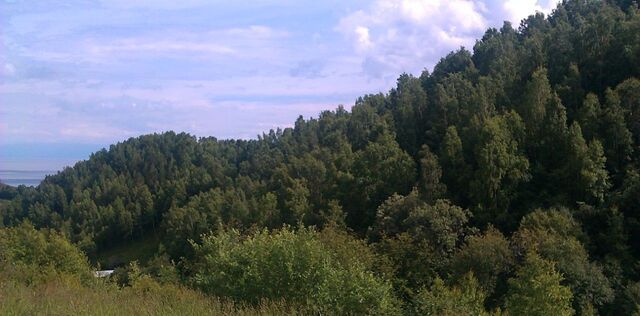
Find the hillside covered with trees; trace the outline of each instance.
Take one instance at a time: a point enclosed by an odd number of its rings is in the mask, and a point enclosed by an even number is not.
[[[29,296],[42,291],[82,301],[102,293],[116,305],[122,300],[135,306],[135,297],[145,297],[149,313],[288,313],[450,315],[629,315],[640,312],[640,10],[636,1],[566,0],[548,18],[538,12],[516,26],[506,23],[499,29],[489,29],[471,50],[462,48],[443,57],[430,73],[427,69],[418,77],[403,73],[389,93],[361,96],[349,111],[341,106],[311,119],[298,118],[293,128],[273,130],[252,140],[221,140],[171,132],[136,137],[92,154],[90,158],[45,179],[38,187],[0,187],[0,300],[11,301],[6,311],[33,311],[24,302],[40,300]],[[141,240],[151,249],[146,258],[103,260],[106,254]],[[91,263],[119,268],[110,282],[90,277]],[[194,305],[163,306],[163,301],[193,300]],[[85,312],[96,313],[106,306],[94,306]]]

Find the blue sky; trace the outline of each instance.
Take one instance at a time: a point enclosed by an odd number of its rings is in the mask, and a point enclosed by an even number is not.
[[[57,169],[109,144],[142,134],[169,130],[184,131],[200,136],[215,136],[219,138],[251,138],[272,128],[290,126],[298,115],[309,117],[342,104],[349,108],[357,97],[364,94],[389,91],[402,71],[418,75],[424,67],[430,69],[445,53],[463,46],[470,48],[487,27],[500,27],[504,20],[517,21],[536,11],[550,12],[557,0],[433,0],[311,1],[291,0],[213,1],[195,0],[34,1],[0,0],[0,169],[38,159],[51,162],[45,167]]]

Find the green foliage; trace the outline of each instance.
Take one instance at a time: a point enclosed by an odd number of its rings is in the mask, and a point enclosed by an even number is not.
[[[428,202],[432,202],[443,196],[446,191],[446,186],[441,183],[442,170],[438,161],[438,157],[430,151],[427,145],[424,144],[420,152],[419,169],[419,181],[420,185],[419,188],[423,199]]]
[[[121,286],[135,286],[141,283],[157,288],[161,285],[179,285],[181,280],[176,264],[165,255],[161,255],[155,257],[145,264],[141,265],[136,261],[129,262],[128,265],[116,268],[113,273],[109,276],[109,281],[113,281]]]
[[[514,257],[508,241],[502,234],[493,227],[489,227],[482,235],[472,235],[467,238],[464,245],[457,251],[452,260],[451,269],[455,276],[461,277],[465,274],[470,272],[474,274],[478,280],[480,285],[488,296],[492,295],[499,284],[503,282],[515,263]]]
[[[305,215],[310,212],[310,206],[308,200],[310,193],[303,181],[295,179],[291,188],[287,188],[285,202],[284,201],[285,208],[288,212],[285,217],[284,220],[285,223],[293,224],[301,222]]]
[[[579,312],[583,312],[592,305],[598,307],[610,302],[613,298],[613,292],[608,281],[599,265],[590,262],[587,252],[578,238],[583,238],[584,234],[581,230],[579,224],[575,222],[567,210],[550,209],[545,211],[538,210],[523,219],[519,230],[514,238],[516,244],[522,252],[535,251],[542,257],[555,263],[555,269],[564,275],[564,283],[570,287],[574,295],[573,302],[574,309]]]
[[[391,236],[405,232],[410,233],[413,239],[431,243],[440,251],[444,253],[451,253],[467,232],[467,224],[471,215],[469,211],[454,205],[447,200],[438,200],[431,204],[427,204],[419,199],[417,191],[415,190],[406,196],[393,195],[379,207],[374,225],[371,227],[370,234],[375,240],[383,236]]]
[[[509,288],[505,305],[506,310],[509,314],[518,315],[573,315],[574,311],[571,307],[570,303],[572,296],[570,289],[560,284],[562,277],[554,268],[552,263],[541,258],[536,253],[528,253],[523,264],[517,271],[515,277],[509,280]]]
[[[415,156],[420,148],[421,134],[421,126],[425,119],[427,112],[427,96],[423,89],[419,80],[411,75],[404,74],[399,77],[396,89],[392,89],[389,94],[389,99],[392,106],[392,114],[395,122],[402,122],[402,124],[396,124],[394,127],[398,137],[399,145],[412,155]]]
[[[621,108],[624,114],[626,125],[632,133],[636,145],[640,144],[640,79],[636,78],[631,78],[624,81],[617,86],[616,87],[615,92],[619,98]],[[640,22],[636,21],[636,28],[640,26]],[[636,46],[637,50],[640,46]]]
[[[374,218],[375,214],[373,210],[388,197],[394,193],[407,194],[415,182],[416,176],[415,163],[411,157],[399,147],[397,143],[390,134],[384,134],[375,142],[371,142],[362,151],[357,154],[353,169],[355,176],[352,189],[355,196],[349,202],[349,213],[347,217],[348,223],[356,228],[363,229],[370,225]]]
[[[221,210],[223,202],[223,193],[218,188],[198,195],[190,199],[188,203],[182,207],[172,207],[164,216],[163,224],[164,236],[166,236],[164,243],[170,253],[177,255],[185,255],[189,248],[188,239],[198,240],[201,234],[208,233],[210,230],[215,229],[221,220]]]
[[[519,142],[520,136],[524,128],[521,118],[514,112],[509,112],[503,115],[492,117],[484,122],[478,131],[478,143],[474,151],[477,162],[477,168],[474,179],[471,184],[474,200],[477,204],[494,212],[501,209],[507,209],[516,192],[519,184],[529,179],[529,162],[522,152],[522,148]],[[482,218],[483,221],[487,221],[496,214],[481,214],[490,218]]]
[[[640,243],[640,174],[636,168],[630,168],[627,172],[618,197],[618,203],[620,210],[624,215],[624,224],[626,227],[625,231],[628,233],[629,243],[631,245],[636,245]],[[636,247],[631,247],[636,257],[640,254],[640,250]]]
[[[25,222],[17,226],[6,228],[0,228],[0,270],[10,267],[41,269],[43,274],[50,270],[56,273],[66,273],[76,275],[85,278],[89,277],[91,271],[86,256],[75,246],[59,233],[52,230],[46,230],[38,231],[29,223]]]
[[[567,185],[571,182],[573,194],[577,201],[594,202],[602,202],[606,191],[610,186],[608,174],[605,165],[606,158],[604,156],[602,145],[598,140],[592,140],[589,144],[584,140],[580,126],[574,122],[569,131],[569,146],[570,154],[567,166]]]
[[[437,250],[443,253],[451,253],[460,242],[468,230],[467,224],[470,216],[470,212],[457,206],[453,205],[448,200],[438,200],[432,205],[426,205],[411,212],[404,222],[406,229],[415,239],[429,241],[433,243]]]
[[[585,139],[590,140],[594,138],[598,135],[599,127],[599,119],[602,110],[598,98],[595,94],[591,93],[586,96],[586,97],[582,103],[582,105],[579,109],[577,115],[577,120],[582,128],[582,130]]]
[[[454,125],[447,128],[447,129],[441,144],[439,156],[443,171],[443,181],[454,200],[458,202],[464,202],[468,199],[469,185],[468,181],[471,176],[471,170],[465,160],[464,155],[462,142]]]
[[[547,70],[544,68],[539,68],[531,74],[531,78],[526,85],[522,97],[522,103],[519,109],[519,112],[526,126],[528,135],[533,138],[539,136],[540,131],[543,126],[543,122],[545,118],[548,104],[552,101],[553,96],[550,84],[547,77]]]
[[[423,289],[415,296],[414,301],[416,315],[488,315],[484,308],[485,295],[477,280],[476,280],[471,272],[462,277],[458,285],[450,287],[446,286],[440,278],[435,279],[433,283],[429,289]]]
[[[605,90],[605,102],[600,120],[600,134],[602,137],[602,143],[608,167],[615,174],[620,174],[628,163],[631,157],[633,150],[633,144],[632,135],[627,126],[625,119],[625,113],[623,109],[620,105],[621,101],[617,93],[610,89]]]
[[[635,283],[630,283],[625,286],[621,301],[621,311],[623,314],[632,315],[636,316],[640,314],[640,282],[633,282]]]
[[[420,199],[417,191],[413,190],[408,196],[393,195],[379,207],[375,222],[369,231],[370,238],[375,241],[378,251],[386,255],[395,267],[396,286],[399,290],[410,294],[417,286],[431,283],[433,279],[448,263],[455,249],[459,246],[466,235],[474,231],[467,226],[470,216],[470,212],[452,204],[446,200],[438,200],[433,204],[427,204]]]
[[[322,243],[314,230],[302,228],[296,231],[285,228],[274,232],[261,231],[243,238],[237,231],[224,231],[204,237],[201,245],[194,244],[197,259],[192,268],[193,272],[192,283],[207,293],[256,304],[264,299],[273,300],[285,300],[297,304],[307,305],[319,312],[338,313],[393,313],[395,302],[387,282],[375,276],[363,262],[358,261],[355,252],[345,256],[345,248],[335,251]]]

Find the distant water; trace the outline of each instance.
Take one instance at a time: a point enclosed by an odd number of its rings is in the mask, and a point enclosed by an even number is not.
[[[3,139],[0,136],[0,182],[13,186],[23,185],[36,186],[48,175],[55,174],[67,166],[72,166],[77,162],[81,160],[88,159],[91,153],[99,150],[105,146],[97,144],[53,143],[14,143],[10,144],[2,143]]]
[[[0,170],[0,182],[12,186],[26,185],[27,186],[36,186],[48,175],[57,173],[56,171],[50,170]]]

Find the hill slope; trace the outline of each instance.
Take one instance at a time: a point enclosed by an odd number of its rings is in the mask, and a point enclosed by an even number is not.
[[[294,127],[269,132],[253,140],[220,140],[170,132],[136,137],[93,154],[91,158],[44,180],[35,190],[21,186],[0,213],[3,225],[12,226],[26,218],[38,227],[58,228],[90,256],[139,237],[160,235],[163,250],[173,259],[195,257],[189,238],[200,243],[202,234],[232,228],[248,232],[256,227],[277,228],[287,225],[344,226],[368,242],[390,262],[395,292],[406,299],[437,280],[473,271],[487,294],[487,306],[498,306],[516,287],[514,282],[530,268],[542,269],[547,261],[564,276],[562,284],[572,290],[571,308],[582,312],[592,309],[614,313],[637,297],[640,250],[640,14],[634,1],[565,1],[550,16],[532,15],[516,28],[506,22],[501,29],[489,29],[470,51],[461,48],[441,59],[431,73],[424,71],[419,77],[403,74],[388,94],[367,95],[358,99],[350,112],[341,107],[307,120],[299,117]],[[474,266],[481,256],[486,266]]]

